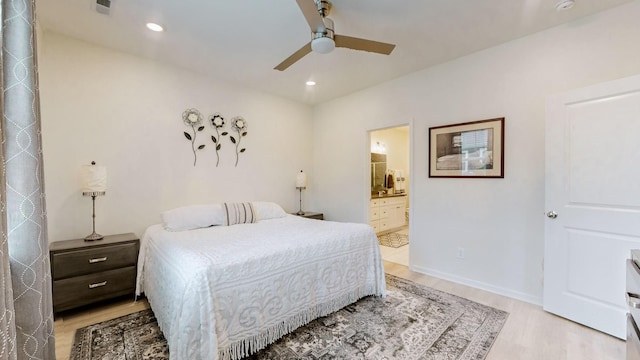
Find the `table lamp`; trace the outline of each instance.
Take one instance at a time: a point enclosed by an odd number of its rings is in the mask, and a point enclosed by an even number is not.
[[[302,209],[302,196],[301,194],[303,189],[306,189],[307,183],[307,177],[305,173],[301,170],[297,175],[296,178],[296,188],[299,190],[300,194],[300,204],[299,211],[295,214],[300,215],[304,215],[305,213]]]
[[[93,205],[92,220],[92,233],[84,238],[85,241],[94,241],[103,239],[103,236],[95,232],[95,200],[96,196],[102,196],[106,194],[106,186],[107,174],[106,167],[97,165],[93,160],[90,165],[83,165],[81,170],[82,174],[82,192],[83,196],[91,196]]]

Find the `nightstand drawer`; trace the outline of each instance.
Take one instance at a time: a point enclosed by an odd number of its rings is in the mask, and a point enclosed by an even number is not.
[[[133,294],[135,290],[136,266],[129,267],[55,281],[53,283],[55,290],[53,294],[54,311],[61,311],[126,294]]]
[[[52,274],[53,280],[65,279],[65,278],[93,273],[130,266],[135,266],[137,259],[137,242],[128,243],[99,247],[95,247],[64,252],[55,253],[52,257]]]

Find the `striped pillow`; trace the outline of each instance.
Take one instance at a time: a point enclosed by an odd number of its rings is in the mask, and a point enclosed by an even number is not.
[[[225,225],[231,225],[247,223],[254,223],[257,221],[254,210],[253,206],[249,201],[244,203],[223,203],[223,209],[225,213]]]

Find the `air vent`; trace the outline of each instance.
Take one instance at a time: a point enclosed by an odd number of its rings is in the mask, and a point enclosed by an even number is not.
[[[111,4],[111,0],[96,0],[96,10],[97,12],[102,14],[109,15],[110,11]]]

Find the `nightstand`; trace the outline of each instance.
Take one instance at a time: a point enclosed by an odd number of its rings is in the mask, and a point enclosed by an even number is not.
[[[102,240],[92,241],[86,241],[79,239],[54,242],[50,243],[50,256],[54,313],[67,310],[96,302],[134,293],[137,273],[137,261],[139,249],[139,239],[132,233],[105,236]]]
[[[306,212],[302,215],[299,215],[295,213],[292,214],[295,215],[311,219],[324,220],[324,218],[323,213],[313,212],[308,212],[310,211]]]

